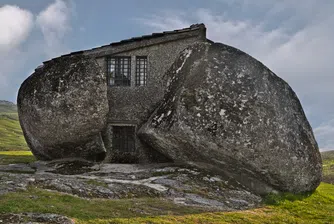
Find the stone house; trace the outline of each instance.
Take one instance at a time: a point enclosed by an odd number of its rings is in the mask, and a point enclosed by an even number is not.
[[[170,67],[181,51],[191,44],[199,42],[211,41],[206,39],[206,28],[204,24],[195,24],[187,28],[177,30],[151,34],[124,40],[88,50],[70,53],[61,57],[70,55],[81,54],[88,55],[94,57],[105,73],[108,87],[108,95],[109,107],[108,124],[102,135],[107,153],[105,161],[112,162],[136,163],[159,162],[164,162],[170,160],[144,144],[137,136],[136,131],[141,125],[146,122],[163,97],[165,91],[167,86],[167,79],[164,75]]]

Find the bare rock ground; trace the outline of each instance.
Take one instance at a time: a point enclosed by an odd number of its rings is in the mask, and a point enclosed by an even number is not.
[[[53,214],[46,214],[26,213],[22,213],[18,214],[0,214],[0,223],[11,224],[18,224],[16,223],[25,224],[74,224],[74,222],[70,219],[64,216]]]
[[[173,164],[151,164],[147,165],[131,164],[100,164],[89,162],[85,160],[74,160],[69,159],[50,162],[36,162],[29,164],[20,164],[0,165],[0,195],[10,192],[28,189],[26,187],[34,187],[61,192],[80,197],[85,198],[123,199],[128,198],[153,197],[157,197],[169,199],[176,204],[181,204],[187,206],[197,206],[220,211],[240,210],[255,207],[261,202],[261,197],[250,192],[240,184],[226,177],[216,175],[212,175],[191,167],[184,167]]]

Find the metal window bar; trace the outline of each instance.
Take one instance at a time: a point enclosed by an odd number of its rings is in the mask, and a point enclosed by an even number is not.
[[[131,84],[131,57],[112,57],[108,59],[108,64],[109,84],[111,86],[130,86]]]
[[[136,86],[145,86],[147,83],[147,56],[137,56],[136,59],[136,75],[135,80]]]
[[[115,151],[122,152],[135,152],[135,127],[133,126],[113,126],[113,135],[112,146]]]

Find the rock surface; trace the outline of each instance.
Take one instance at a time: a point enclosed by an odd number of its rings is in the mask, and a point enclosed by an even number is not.
[[[95,60],[84,56],[74,56],[56,59],[47,63],[42,67],[37,69],[21,86],[18,95],[18,110],[20,123],[26,140],[34,155],[39,159],[44,160],[48,160],[71,157],[82,158],[93,160],[102,160],[105,155],[105,148],[100,133],[105,126],[108,112],[107,89],[105,82],[105,76],[101,69]]]
[[[306,118],[300,103],[296,95],[289,85],[277,76],[261,63],[245,53],[227,45],[216,43],[205,43],[192,46],[183,51],[167,74],[170,79],[169,87],[163,101],[146,124],[142,126],[139,132],[141,139],[168,157],[176,161],[194,164],[198,167],[228,175],[258,194],[265,194],[276,190],[294,192],[302,192],[314,190],[319,184],[321,179],[321,157],[311,128]]]
[[[236,183],[228,177],[217,175],[211,175],[192,167],[185,167],[175,164],[96,164],[83,160],[78,160],[67,159],[58,161],[44,162],[40,161],[29,164],[0,165],[0,196],[9,192],[13,192],[25,190],[29,187],[34,187],[56,191],[85,198],[122,199],[155,197],[164,198],[171,201],[176,204],[186,206],[194,206],[216,211],[225,211],[246,209],[258,206],[261,202],[262,198],[245,190],[243,186]]]
[[[29,213],[25,213],[15,214],[9,213],[11,214],[0,214],[0,223],[11,224],[62,224],[74,224],[74,221],[73,221],[67,217],[55,214],[47,214]]]

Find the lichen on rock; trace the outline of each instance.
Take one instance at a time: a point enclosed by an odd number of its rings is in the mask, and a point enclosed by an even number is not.
[[[170,79],[169,86],[163,101],[153,114],[147,123],[142,126],[138,133],[141,139],[162,153],[175,161],[189,163],[204,169],[227,174],[256,193],[265,194],[277,190],[281,191],[302,192],[314,190],[319,184],[321,179],[321,159],[318,147],[311,128],[296,95],[289,85],[258,61],[240,50],[220,43],[201,43],[191,46],[183,51],[167,74]]]
[[[20,123],[26,140],[33,153],[38,159],[45,160],[50,160],[70,157],[81,158],[97,161],[102,160],[105,155],[105,148],[100,133],[106,124],[108,110],[109,110],[107,98],[107,87],[105,83],[105,74],[94,59],[81,55],[75,56],[61,57],[48,62],[43,66],[35,70],[33,74],[24,81],[19,90],[17,103]]]
[[[148,145],[173,161],[197,166],[202,169],[233,179],[236,185],[243,185],[255,194],[265,194],[275,191],[304,192],[313,190],[319,185],[321,178],[321,159],[317,143],[297,96],[287,83],[254,58],[239,50],[220,43],[203,42],[194,44],[184,50],[166,74],[168,80],[166,93],[162,101],[146,123],[141,126],[137,134]],[[101,134],[107,124],[107,116],[109,111],[106,79],[106,75],[94,58],[82,55],[70,55],[51,60],[36,70],[21,86],[18,96],[18,107],[19,117],[25,138],[34,155],[41,160],[51,160],[67,158],[79,158],[95,161],[103,161],[106,151]],[[109,113],[117,112],[117,105],[113,105]]]

